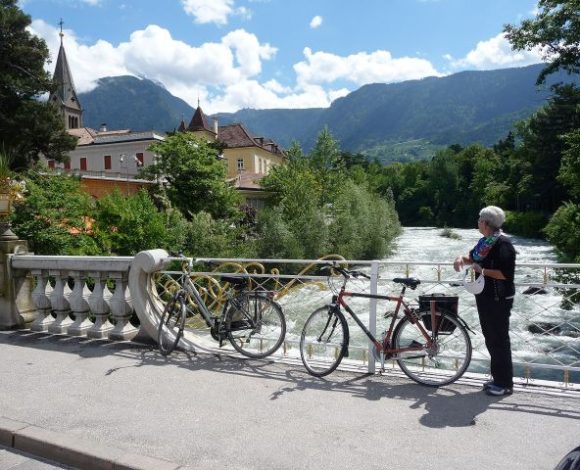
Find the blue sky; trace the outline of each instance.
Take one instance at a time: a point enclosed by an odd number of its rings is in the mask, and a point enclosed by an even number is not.
[[[64,43],[78,91],[87,91],[94,87],[97,79],[106,76],[129,75],[145,77],[163,84],[170,92],[195,106],[198,98],[207,113],[233,111],[242,108],[289,108],[326,107],[333,100],[368,83],[389,83],[432,76],[442,76],[464,70],[484,70],[527,65],[541,61],[540,51],[513,52],[501,32],[506,23],[516,24],[535,14],[537,2],[532,0],[333,0],[20,0],[19,5],[32,19],[31,32],[45,38],[55,61],[60,41],[58,21],[64,20]],[[53,71],[54,62],[46,67]]]

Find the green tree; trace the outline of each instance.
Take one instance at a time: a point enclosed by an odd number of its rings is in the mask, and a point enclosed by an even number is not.
[[[77,140],[66,133],[62,119],[53,105],[39,100],[41,95],[52,90],[54,85],[49,74],[45,70],[45,64],[49,56],[48,48],[43,40],[31,34],[27,29],[31,22],[30,18],[18,8],[16,0],[0,0],[0,148],[13,156],[13,168],[25,168],[32,162],[37,161],[41,153],[47,157],[59,160],[65,158],[62,153],[74,148]]]
[[[320,133],[317,145],[306,158],[298,145],[293,145],[289,151],[289,161],[287,165],[274,168],[270,174],[262,180],[262,187],[272,193],[271,206],[259,214],[258,233],[259,256],[289,258],[316,258],[331,253],[337,253],[350,258],[379,258],[388,253],[392,241],[399,232],[400,226],[392,198],[392,192],[386,187],[384,196],[373,190],[377,183],[377,168],[372,168],[375,173],[370,179],[364,166],[357,164],[346,172],[339,147],[326,128]]]
[[[569,202],[559,207],[544,230],[549,241],[555,245],[561,254],[564,261],[580,263],[580,205]]]
[[[565,142],[566,148],[563,152],[562,160],[558,178],[568,189],[571,196],[578,200],[580,199],[580,128],[578,128],[563,137]]]
[[[517,131],[522,144],[518,151],[518,155],[529,167],[532,179],[530,186],[533,193],[526,205],[533,209],[553,212],[567,196],[565,188],[560,183],[557,178],[560,168],[563,152],[566,148],[566,142],[560,137],[580,128],[580,88],[573,85],[564,85],[555,87],[555,92],[549,103],[528,120],[519,124]]]
[[[218,146],[210,143],[187,132],[170,135],[164,142],[155,143],[149,149],[160,156],[156,164],[141,171],[143,176],[153,180],[158,180],[161,175],[166,182],[163,187],[170,202],[183,213],[185,217],[191,220],[194,214],[203,211],[210,213],[215,219],[234,216],[237,212],[239,197],[232,185],[226,181],[227,173],[226,166],[219,158],[220,150]]]
[[[317,178],[322,187],[322,191],[321,196],[324,202],[329,202],[331,194],[337,191],[341,183],[345,167],[344,162],[341,157],[341,151],[338,143],[326,126],[319,134],[312,150],[309,155],[310,166],[318,174]]]
[[[542,71],[537,79],[538,84],[543,83],[548,75],[560,69],[566,70],[570,73],[580,73],[580,0],[538,0],[538,12],[535,18],[523,21],[519,27],[512,25],[505,25],[504,31],[513,48],[517,50],[530,50],[538,46],[544,48],[544,58],[549,63]]]
[[[18,204],[13,220],[13,229],[15,233],[30,243],[31,250],[37,254],[54,255],[97,255],[102,253],[90,225],[94,215],[94,204],[90,196],[80,188],[80,181],[76,178],[65,176],[51,175],[28,172],[26,179],[27,192],[25,200]]]
[[[188,224],[180,213],[171,209],[166,212],[159,212],[150,196],[143,190],[134,195],[127,197],[118,190],[98,200],[97,204],[94,228],[105,253],[124,256],[134,255],[140,251],[149,249],[162,248],[175,251],[181,250],[185,242]]]

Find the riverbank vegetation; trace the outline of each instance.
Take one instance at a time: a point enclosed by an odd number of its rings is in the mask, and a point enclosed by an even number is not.
[[[122,194],[118,191],[98,200],[93,200],[81,189],[80,180],[74,177],[31,171],[26,174],[28,193],[26,199],[19,203],[13,219],[14,231],[29,242],[32,250],[38,254],[132,255],[143,249],[162,248],[196,257],[317,258],[334,252],[351,259],[371,259],[383,257],[390,252],[394,238],[399,234],[400,226],[394,204],[389,194],[382,196],[371,189],[366,178],[346,164],[337,143],[326,129],[321,132],[317,144],[310,155],[304,155],[297,144],[288,150],[289,164],[275,168],[263,181],[264,188],[272,194],[268,207],[258,212],[242,204],[234,188],[226,182],[224,164],[218,159],[219,147],[187,133],[180,133],[169,137],[154,148],[159,157],[157,164],[146,169],[142,174],[155,182],[148,193],[144,190],[134,195]]]

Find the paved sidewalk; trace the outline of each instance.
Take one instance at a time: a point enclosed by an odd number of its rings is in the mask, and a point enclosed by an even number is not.
[[[456,469],[475,468],[551,470],[567,452],[580,444],[580,395],[579,391],[557,392],[535,388],[517,388],[513,396],[498,398],[486,397],[478,384],[456,384],[440,389],[422,387],[397,374],[378,376],[338,372],[323,380],[311,377],[298,365],[236,359],[225,356],[177,353],[166,359],[147,345],[100,341],[16,331],[0,333],[0,417],[42,429],[67,441],[92,445],[104,452],[165,460],[175,469],[181,465],[197,469],[281,469],[330,468],[334,470],[358,468],[379,469]],[[135,461],[132,468],[153,468]]]

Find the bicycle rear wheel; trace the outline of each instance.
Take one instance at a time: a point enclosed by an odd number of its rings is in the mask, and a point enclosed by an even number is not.
[[[452,383],[461,377],[467,369],[471,359],[472,347],[468,332],[462,323],[453,315],[446,313],[436,312],[436,331],[434,335],[434,344],[429,347],[425,338],[416,324],[412,323],[408,317],[402,318],[397,325],[393,334],[393,347],[398,348],[412,348],[412,350],[398,353],[396,359],[404,373],[413,380],[421,384],[431,386],[440,386]],[[431,312],[415,312],[417,320],[430,335],[431,333]]]
[[[161,354],[168,355],[175,349],[183,333],[185,322],[186,314],[184,298],[184,291],[177,291],[170,299],[165,306],[158,328],[158,344]]]
[[[234,348],[240,353],[248,357],[257,358],[264,358],[274,353],[281,345],[286,335],[286,323],[281,307],[268,297],[260,293],[248,292],[232,300],[225,314],[225,326],[228,339]]]
[[[316,309],[307,320],[303,328],[300,341],[300,351],[302,362],[309,373],[314,376],[321,377],[328,375],[337,368],[345,354],[348,346],[349,338],[348,326],[346,320],[341,312],[329,306]]]

